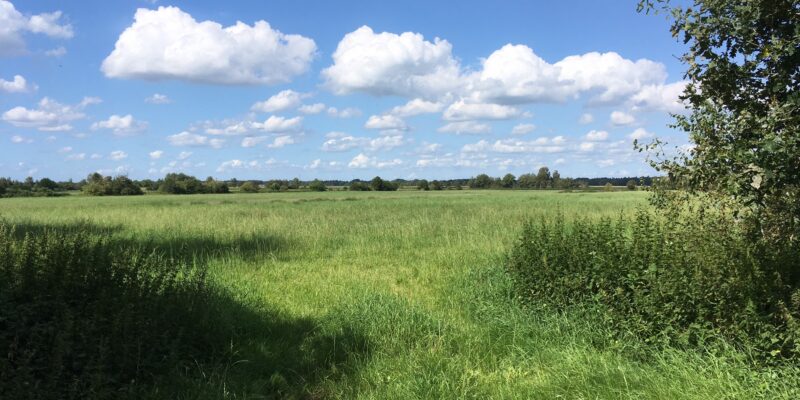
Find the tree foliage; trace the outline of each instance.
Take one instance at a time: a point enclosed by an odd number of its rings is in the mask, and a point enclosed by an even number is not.
[[[639,10],[668,12],[672,18],[671,34],[689,46],[681,58],[688,68],[685,75],[688,82],[683,98],[690,111],[688,115],[675,115],[675,126],[687,132],[693,145],[692,150],[675,158],[665,158],[659,141],[643,147],[656,152],[651,164],[691,192],[715,193],[736,200],[753,223],[753,231],[765,238],[797,240],[800,226],[800,49],[800,3],[796,0],[694,0],[692,7],[672,6],[668,0],[642,0]]]

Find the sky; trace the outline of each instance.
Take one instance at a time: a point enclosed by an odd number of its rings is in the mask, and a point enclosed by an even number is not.
[[[685,85],[680,57],[684,47],[669,34],[669,21],[663,16],[636,13],[636,0],[516,1],[289,1],[11,1],[0,0],[0,176],[81,180],[92,172],[155,179],[173,171],[221,179],[368,179],[372,177],[442,179],[535,172],[544,165],[566,177],[637,176],[655,174],[633,145],[634,138],[644,143],[658,137],[676,149],[688,145],[686,135],[669,127],[672,113],[686,112],[678,97]]]

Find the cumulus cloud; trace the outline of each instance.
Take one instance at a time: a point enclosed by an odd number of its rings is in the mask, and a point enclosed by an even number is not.
[[[375,168],[379,169],[399,166],[403,164],[403,161],[399,159],[385,160],[380,160],[375,157],[370,157],[363,153],[361,153],[356,156],[348,163],[348,167],[357,169],[370,168]]]
[[[328,107],[327,114],[332,117],[343,118],[351,118],[361,116],[362,114],[361,110],[357,108],[351,107],[345,108],[340,110],[335,107]]]
[[[256,137],[246,137],[242,139],[241,143],[241,147],[247,148],[251,148],[256,146],[260,143],[264,141],[269,138],[266,136],[260,136]]]
[[[135,120],[132,115],[129,114],[124,116],[112,115],[106,120],[94,123],[91,127],[92,130],[107,129],[111,130],[115,136],[128,136],[136,134],[143,131],[147,128],[147,122],[139,121]]]
[[[256,122],[252,124],[253,128],[267,132],[274,133],[296,132],[302,129],[302,117],[298,117],[288,118],[276,116],[270,116],[267,120],[262,123]]]
[[[48,50],[44,52],[45,55],[49,57],[59,57],[64,56],[67,52],[66,48],[63,46],[59,46],[59,47]]]
[[[608,132],[606,131],[591,130],[585,135],[585,139],[588,141],[596,142],[597,141],[603,141],[607,140],[608,136]]]
[[[177,134],[167,136],[167,140],[174,146],[209,146],[213,148],[220,148],[225,143],[224,139],[214,138],[210,139],[206,136],[193,133],[186,131],[184,131]]]
[[[594,117],[592,114],[588,113],[585,113],[580,116],[578,122],[583,125],[591,123],[594,121]]]
[[[156,151],[149,152],[149,157],[154,160],[160,159],[163,155],[165,153],[161,150],[154,150]]]
[[[138,9],[134,16],[134,22],[119,37],[112,52],[102,63],[101,70],[109,78],[135,78],[151,80],[174,79],[217,84],[273,84],[289,82],[292,78],[307,71],[316,51],[316,46],[313,40],[299,35],[283,33],[274,29],[265,20],[257,21],[251,26],[242,22],[226,27],[214,21],[197,21],[189,14],[176,7],[160,7],[156,10]]]
[[[340,132],[331,132],[326,135],[327,140],[322,144],[322,150],[328,152],[339,152],[346,151],[358,148],[364,151],[371,152],[384,150],[388,150],[405,145],[407,142],[402,135],[389,135],[376,138],[356,137]]]
[[[12,80],[8,81],[0,78],[0,91],[4,92],[13,93],[24,93],[30,91],[35,90],[35,85],[28,85],[27,80],[23,76],[19,75],[15,75]]]
[[[251,107],[251,111],[264,113],[268,113],[284,111],[296,108],[300,106],[303,99],[310,96],[307,94],[298,92],[291,90],[283,90],[264,101],[258,102]]]
[[[555,143],[552,139],[546,137],[542,137],[534,140],[528,141],[513,139],[508,139],[498,140],[493,143],[483,140],[473,144],[467,144],[462,147],[462,152],[469,153],[478,153],[490,151],[500,153],[555,153],[564,151],[566,148],[559,143]]]
[[[146,103],[155,104],[167,104],[171,103],[171,99],[166,95],[157,93],[154,93],[153,95],[146,98],[145,101]]]
[[[274,138],[273,142],[267,145],[268,148],[281,148],[287,145],[293,144],[296,142],[295,141],[294,137],[287,135],[284,135]]]
[[[415,98],[403,105],[394,107],[390,112],[390,114],[402,117],[408,117],[428,113],[435,113],[439,112],[444,108],[444,104],[440,102],[433,102],[422,99]]]
[[[32,139],[23,137],[19,135],[13,135],[10,139],[12,143],[18,144],[25,143],[32,143],[33,141]]]
[[[119,150],[115,151],[113,151],[109,154],[108,158],[111,160],[116,161],[122,160],[128,157],[128,155],[126,152]]]
[[[437,131],[443,133],[466,134],[487,134],[491,132],[491,127],[487,124],[471,121],[462,121],[460,122],[451,122],[437,129]]]
[[[377,95],[397,95],[428,98],[435,97],[455,89],[460,85],[460,66],[452,55],[452,46],[445,40],[435,38],[433,42],[428,41],[419,33],[406,32],[399,35],[387,32],[375,33],[369,26],[363,26],[345,35],[338,45],[333,55],[333,64],[321,72],[326,86],[336,94],[345,94],[359,92]]]
[[[516,118],[522,115],[521,111],[513,107],[498,104],[478,103],[468,103],[463,100],[459,100],[448,107],[443,114],[443,119],[451,121],[482,120],[482,119],[491,120],[500,120]]]
[[[370,116],[364,126],[365,128],[369,129],[390,130],[403,131],[408,129],[408,127],[404,121],[400,118],[394,115],[388,114],[382,115],[376,115]]]
[[[632,115],[624,112],[618,111],[613,111],[610,115],[610,120],[613,125],[620,126],[629,125],[635,122],[635,117]]]
[[[53,38],[66,39],[71,38],[74,34],[71,24],[61,22],[62,12],[58,11],[50,13],[44,13],[28,16],[23,15],[10,1],[0,0],[0,55],[12,55],[21,53],[25,51],[25,42],[22,35],[26,33],[42,34]]]
[[[181,151],[183,152],[180,152],[177,158],[179,159],[177,160],[184,160],[190,157],[193,153],[194,152],[185,151]]]
[[[326,107],[324,103],[316,103],[308,105],[303,105],[298,108],[298,112],[309,115],[318,114],[322,112],[325,111]]]
[[[680,99],[688,83],[687,81],[674,82],[676,83],[667,84],[649,85],[645,86],[637,93],[631,97],[631,100],[634,110],[649,111],[660,111],[678,114],[683,113],[687,111],[686,105]]]
[[[16,127],[31,128],[35,128],[41,131],[68,131],[73,129],[69,122],[86,118],[83,109],[89,105],[99,103],[100,99],[92,97],[85,97],[78,105],[64,105],[52,99],[45,97],[38,104],[37,109],[29,109],[21,106],[15,107],[3,113],[2,119]]]
[[[633,131],[630,135],[628,135],[629,138],[635,140],[639,140],[647,138],[654,137],[654,134],[648,131],[643,128],[637,128],[637,129]]]
[[[533,124],[518,124],[512,128],[511,134],[514,135],[524,135],[533,132],[536,128],[537,127]]]

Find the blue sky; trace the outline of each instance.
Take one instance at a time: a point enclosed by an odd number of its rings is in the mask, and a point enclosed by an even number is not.
[[[186,1],[0,1],[0,175],[20,179],[28,176],[78,180],[90,173],[126,174],[134,178],[158,178],[169,172],[183,172],[202,177],[253,179],[290,178],[447,178],[532,172],[544,164],[566,176],[624,176],[654,173],[632,147],[632,141],[661,137],[674,146],[686,145],[685,135],[668,128],[670,112],[683,112],[677,97],[683,88],[680,44],[671,37],[665,17],[636,14],[636,1],[529,1],[461,2],[291,1],[250,2]]]

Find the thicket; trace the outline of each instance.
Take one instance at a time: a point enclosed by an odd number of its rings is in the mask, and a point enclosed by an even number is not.
[[[744,349],[753,351],[764,360],[800,357],[800,246],[795,242],[785,242],[780,247],[771,242],[750,240],[739,230],[734,217],[727,213],[705,213],[668,217],[642,210],[633,219],[603,220],[599,222],[569,221],[562,215],[528,223],[508,259],[508,268],[514,278],[520,295],[531,304],[546,304],[566,311],[575,306],[584,310],[598,309],[619,334],[633,334],[649,344],[711,348],[721,338]]]
[[[24,182],[16,181],[9,178],[0,178],[0,197],[45,197],[63,195],[66,189],[62,185],[47,178],[36,181],[29,177]]]
[[[85,184],[81,187],[84,194],[95,196],[109,196],[132,195],[140,195],[144,194],[141,188],[133,181],[126,176],[119,176],[115,177],[105,176],[105,177],[98,173],[93,173],[88,176]]]
[[[149,381],[169,370],[175,371],[197,367],[224,349],[230,337],[215,328],[218,324],[208,323],[212,290],[206,282],[204,270],[164,256],[140,246],[123,247],[107,243],[78,229],[73,232],[44,229],[28,235],[0,222],[0,397],[10,399],[39,398],[138,398]]]
[[[158,191],[162,193],[177,194],[221,193],[229,193],[229,188],[225,182],[217,181],[210,177],[204,182],[192,176],[181,173],[170,173],[162,180],[158,187]]]

